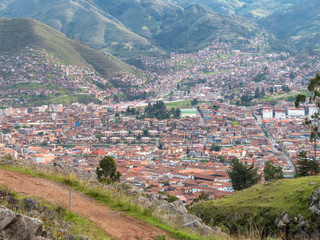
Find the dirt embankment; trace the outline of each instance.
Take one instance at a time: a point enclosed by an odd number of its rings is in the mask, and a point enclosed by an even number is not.
[[[152,239],[156,236],[161,235],[168,235],[165,232],[153,226],[133,217],[124,215],[118,212],[112,210],[107,207],[101,205],[95,201],[75,191],[72,191],[72,211],[87,218],[98,225],[102,229],[112,237],[116,239],[122,239],[129,240],[140,239],[147,240]],[[51,203],[67,207],[69,206],[69,188],[63,185],[46,179],[33,177],[23,173],[9,171],[7,170],[0,170],[0,185],[5,186],[23,195],[39,197]]]

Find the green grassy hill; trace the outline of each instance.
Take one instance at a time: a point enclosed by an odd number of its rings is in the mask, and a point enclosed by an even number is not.
[[[244,235],[248,232],[258,230],[262,235],[266,236],[279,233],[275,219],[281,217],[282,212],[286,212],[292,220],[300,214],[305,218],[309,225],[308,231],[311,232],[319,227],[318,217],[309,210],[310,198],[314,190],[320,187],[320,176],[306,177],[295,179],[285,179],[274,182],[257,185],[245,190],[237,192],[232,196],[192,205],[190,209],[193,214],[200,215],[205,222],[215,226],[217,225],[234,233]],[[293,221],[289,223],[286,230],[288,235],[293,235],[302,230]]]
[[[105,78],[111,78],[114,74],[121,73],[132,73],[133,71],[129,66],[111,55],[106,55],[78,41],[68,38],[63,34],[35,20],[23,18],[13,19],[6,19],[0,18],[0,53],[17,53],[18,50],[22,50],[28,47],[44,49],[57,58],[61,59],[64,64],[77,65],[90,65]]]

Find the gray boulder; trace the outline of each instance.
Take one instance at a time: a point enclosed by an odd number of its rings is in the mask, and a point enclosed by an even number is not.
[[[137,203],[142,206],[147,207],[145,208],[149,208],[153,206],[152,202],[145,197],[141,196],[140,196],[134,201]]]
[[[286,224],[290,223],[291,220],[289,215],[286,213],[284,213],[282,219],[282,221]]]
[[[280,228],[285,228],[286,226],[286,224],[281,220],[279,220],[277,224],[277,227]]]
[[[163,204],[157,207],[157,211],[160,212],[166,213],[181,214],[179,215],[187,214],[187,210],[184,205],[182,201],[178,200],[175,201],[175,202]]]
[[[0,239],[7,240],[5,239],[16,240],[29,240],[34,239],[37,237],[44,237],[45,233],[42,229],[42,223],[40,220],[23,215],[17,214],[10,210],[0,206]]]
[[[215,229],[210,228],[210,227],[203,223],[201,219],[193,215],[189,214],[184,214],[180,216],[180,222],[183,228],[193,232],[197,232],[201,234],[201,235],[208,236],[216,234],[223,235],[220,228],[218,227],[213,228]]]
[[[98,182],[98,177],[96,173],[94,172],[90,172],[88,175],[88,181],[91,182]]]
[[[318,215],[320,218],[320,188],[316,189],[312,194],[311,197],[311,201],[309,206],[309,210],[314,213]]]
[[[300,227],[300,229],[305,230],[307,230],[309,228],[309,224],[308,223],[301,214],[298,214],[298,227]]]

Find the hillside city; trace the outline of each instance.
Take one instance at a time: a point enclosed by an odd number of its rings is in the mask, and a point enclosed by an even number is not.
[[[171,53],[170,58],[141,57],[137,60],[144,68],[136,68],[139,76],[120,74],[107,81],[88,66],[63,65],[59,60],[44,51],[29,49],[14,56],[0,56],[0,155],[9,155],[22,161],[29,160],[39,164],[45,164],[62,161],[84,172],[94,172],[101,158],[108,155],[115,159],[122,181],[131,183],[148,192],[164,192],[179,197],[185,204],[189,204],[204,190],[213,199],[233,194],[234,190],[227,172],[234,158],[257,166],[261,174],[267,161],[273,160],[275,164],[280,165],[286,178],[294,178],[296,157],[299,152],[305,150],[312,154],[313,145],[309,140],[310,132],[303,124],[306,116],[310,116],[318,110],[314,105],[304,105],[296,109],[293,103],[297,94],[306,92],[307,83],[316,73],[320,66],[320,56],[316,54],[301,54],[294,57],[285,52],[268,54],[258,49],[263,43],[263,39],[255,38],[250,44],[256,47],[243,51],[235,50],[230,43],[215,41],[205,48],[195,53]],[[168,107],[166,116],[148,116],[146,109],[156,103],[163,103]],[[59,103],[59,98],[73,95],[86,95],[88,102],[65,104]],[[38,106],[33,106],[30,100],[38,100]],[[89,103],[93,98],[98,101]]]

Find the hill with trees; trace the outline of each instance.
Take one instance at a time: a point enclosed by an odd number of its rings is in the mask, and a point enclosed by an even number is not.
[[[303,177],[295,179],[283,179],[276,181],[256,185],[241,191],[236,192],[231,196],[219,199],[203,202],[193,204],[189,210],[194,214],[201,217],[204,222],[212,226],[219,226],[228,230],[232,234],[237,234],[244,236],[249,233],[252,233],[255,239],[270,237],[277,237],[281,236],[287,239],[317,239],[319,233],[317,230],[320,226],[318,219],[320,213],[318,204],[320,199],[320,176],[315,176],[311,177]]]

